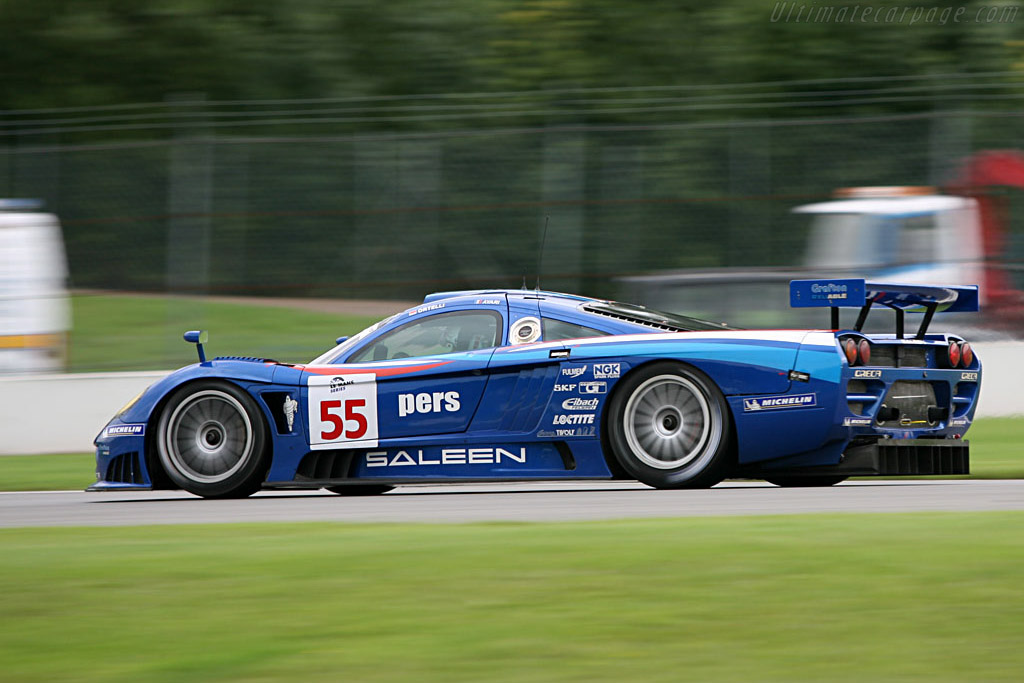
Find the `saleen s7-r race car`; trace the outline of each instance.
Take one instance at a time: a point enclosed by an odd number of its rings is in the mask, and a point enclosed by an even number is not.
[[[969,445],[964,439],[979,396],[981,366],[969,343],[954,335],[927,333],[934,312],[977,311],[977,288],[879,284],[853,279],[793,281],[791,305],[831,308],[830,330],[748,331],[621,303],[543,291],[499,290],[444,292],[427,296],[423,304],[375,324],[304,365],[247,357],[204,358],[204,332],[186,332],[185,339],[197,344],[200,361],[162,378],[122,409],[96,437],[97,481],[89,491],[179,488],[204,497],[244,497],[262,488],[325,488],[342,495],[378,494],[403,483],[628,478],[659,488],[709,487],[729,477],[761,478],[782,486],[827,486],[854,475],[967,474]],[[864,322],[874,305],[895,310],[895,334],[864,334]],[[855,325],[840,327],[840,308],[860,309]],[[905,330],[904,311],[924,311],[919,328]]]

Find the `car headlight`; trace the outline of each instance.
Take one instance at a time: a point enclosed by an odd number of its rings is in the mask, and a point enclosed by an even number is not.
[[[117,417],[119,417],[125,413],[137,403],[142,396],[145,390],[143,390],[127,402],[116,414]]]

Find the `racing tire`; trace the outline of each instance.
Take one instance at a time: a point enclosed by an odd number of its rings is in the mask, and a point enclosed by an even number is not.
[[[249,496],[260,488],[266,474],[269,458],[267,446],[267,430],[262,414],[252,397],[236,386],[226,382],[205,381],[184,385],[171,395],[160,415],[157,427],[157,449],[161,465],[169,478],[181,489],[206,498],[239,498]]]
[[[675,363],[659,363],[642,367],[623,378],[610,401],[607,413],[608,437],[616,460],[628,474],[643,483],[656,488],[708,488],[722,481],[732,468],[735,458],[729,409],[722,393],[710,378],[694,368]]]
[[[783,476],[768,478],[764,478],[767,482],[780,487],[826,487],[835,485],[848,478],[845,476],[835,475],[837,476]]]
[[[393,489],[393,486],[383,485],[371,485],[351,485],[331,486],[325,487],[326,490],[341,496],[351,497],[379,495],[387,492]]]

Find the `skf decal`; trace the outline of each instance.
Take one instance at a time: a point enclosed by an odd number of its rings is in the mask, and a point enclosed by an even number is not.
[[[566,377],[572,378],[576,378],[581,376],[587,371],[587,366],[579,366],[581,367],[563,368],[562,371],[562,375]]]
[[[407,393],[398,395],[398,409],[399,417],[405,417],[415,413],[424,414],[446,412],[457,412],[460,408],[460,394],[454,390],[446,392],[418,393],[417,394]]]
[[[856,418],[846,417],[843,421],[843,426],[869,426],[873,423],[871,418]]]
[[[620,376],[621,368],[621,363],[597,363],[593,365],[593,374],[594,378],[617,378]]]
[[[575,391],[577,384],[555,384],[554,389],[555,392],[568,392]]]
[[[595,414],[576,414],[574,415],[555,415],[553,419],[553,425],[590,425],[594,424]]]
[[[871,378],[876,379],[881,378],[882,374],[882,370],[874,370],[858,369],[854,371],[854,378]]]
[[[962,372],[961,375],[961,381],[978,381],[979,376],[977,372]]]
[[[575,397],[564,400],[562,403],[562,409],[575,411],[580,410],[594,410],[598,407],[599,399],[584,399]]]
[[[393,453],[386,451],[373,451],[365,453],[366,467],[385,467],[476,464],[500,464],[504,461],[526,463],[527,449],[522,447],[516,452],[498,447],[496,448],[444,448],[434,457],[425,454],[422,449],[399,450]]]
[[[144,435],[145,429],[145,424],[121,424],[106,427],[104,431],[104,436],[108,437],[125,436],[139,436]]]
[[[816,405],[816,393],[808,394],[775,396],[744,399],[744,412],[778,409],[798,408],[811,407]]]
[[[607,390],[607,383],[602,381],[589,381],[587,382],[581,382],[579,385],[580,393],[585,394],[605,394]]]

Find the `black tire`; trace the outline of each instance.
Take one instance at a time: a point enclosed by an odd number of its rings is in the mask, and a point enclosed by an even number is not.
[[[185,385],[174,392],[162,410],[158,421],[156,442],[160,462],[168,477],[181,489],[206,498],[237,498],[249,496],[258,490],[265,477],[269,460],[267,445],[267,430],[262,414],[252,397],[229,382],[202,381]]]
[[[358,496],[366,496],[379,495],[387,492],[393,489],[393,486],[383,485],[359,484],[361,485],[349,485],[331,486],[325,487],[325,489],[338,495],[351,497]]]
[[[729,408],[721,391],[705,374],[694,368],[676,363],[664,362],[641,367],[621,380],[612,397],[606,415],[607,434],[615,459],[634,478],[654,488],[707,488],[719,483],[728,475],[735,461]]]
[[[836,475],[832,476],[781,476],[769,478],[765,478],[765,481],[780,487],[826,487],[835,485],[848,478],[845,476]]]

